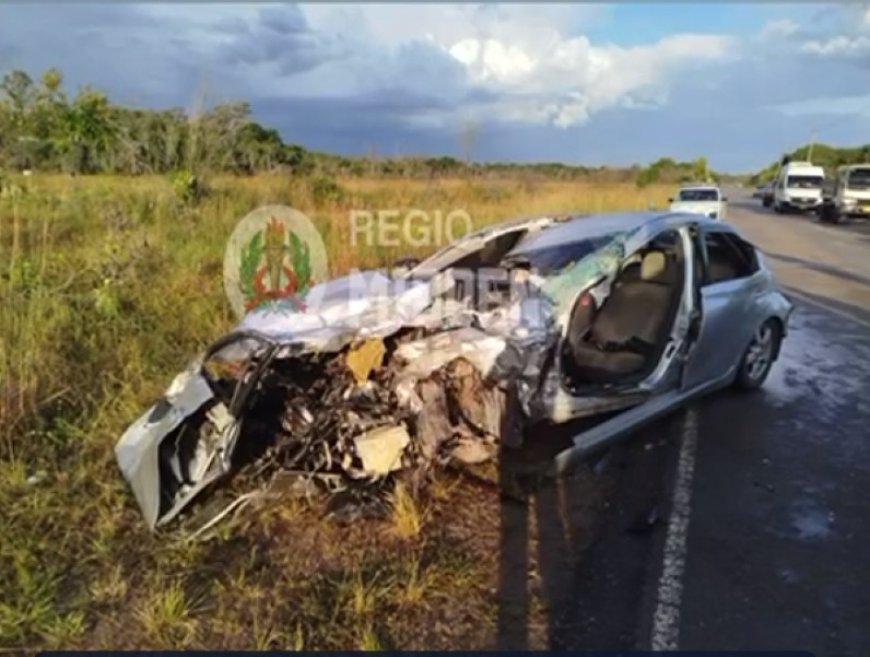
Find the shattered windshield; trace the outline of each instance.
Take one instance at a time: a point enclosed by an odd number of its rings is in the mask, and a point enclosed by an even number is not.
[[[824,181],[823,176],[813,175],[790,175],[787,179],[787,186],[790,188],[813,189],[820,189]]]
[[[602,248],[612,241],[618,233],[613,233],[577,241],[539,249],[509,254],[502,263],[507,267],[519,265],[527,265],[534,269],[541,275],[545,277],[551,276],[578,262],[590,254]]]
[[[684,189],[679,192],[679,200],[682,201],[694,202],[703,201],[718,201],[718,191],[714,189]]]
[[[615,233],[605,237],[593,239],[602,239],[603,243],[600,247],[591,251],[584,257],[566,266],[549,276],[542,286],[542,291],[558,309],[563,310],[571,306],[578,292],[592,281],[611,275],[616,271],[625,255],[625,244],[637,230]]]
[[[865,168],[854,169],[849,172],[847,185],[849,189],[862,190],[870,189],[870,167]]]

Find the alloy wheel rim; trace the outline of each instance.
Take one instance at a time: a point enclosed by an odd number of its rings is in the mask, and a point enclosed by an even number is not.
[[[773,342],[773,329],[768,325],[763,325],[756,330],[748,350],[746,359],[748,376],[754,380],[760,378],[765,372],[771,361]]]

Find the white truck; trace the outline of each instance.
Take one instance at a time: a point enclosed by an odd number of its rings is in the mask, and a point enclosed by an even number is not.
[[[804,211],[818,209],[822,204],[822,189],[825,178],[824,169],[809,162],[788,162],[781,167],[773,183],[773,195],[772,204],[775,211],[779,213],[791,210]]]
[[[819,211],[820,220],[824,222],[838,223],[844,219],[856,217],[865,217],[870,218],[870,163],[864,164],[842,166],[837,169],[836,175],[829,188],[824,195],[824,202]]]

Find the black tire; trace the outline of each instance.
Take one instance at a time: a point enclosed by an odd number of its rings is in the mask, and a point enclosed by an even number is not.
[[[838,224],[840,220],[840,214],[836,206],[832,204],[824,204],[818,212],[819,220],[824,223]]]
[[[777,320],[771,318],[762,323],[753,335],[752,339],[742,357],[735,377],[734,386],[739,389],[746,390],[753,390],[761,387],[766,379],[779,351],[781,336],[780,326]]]

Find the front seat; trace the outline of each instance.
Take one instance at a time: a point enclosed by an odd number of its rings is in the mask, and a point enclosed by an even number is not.
[[[646,252],[641,260],[639,278],[632,280],[616,280],[603,306],[595,315],[582,339],[568,344],[571,365],[567,372],[576,383],[618,383],[637,378],[652,362],[669,329],[668,322],[677,293],[675,259],[663,251],[657,249]]]

